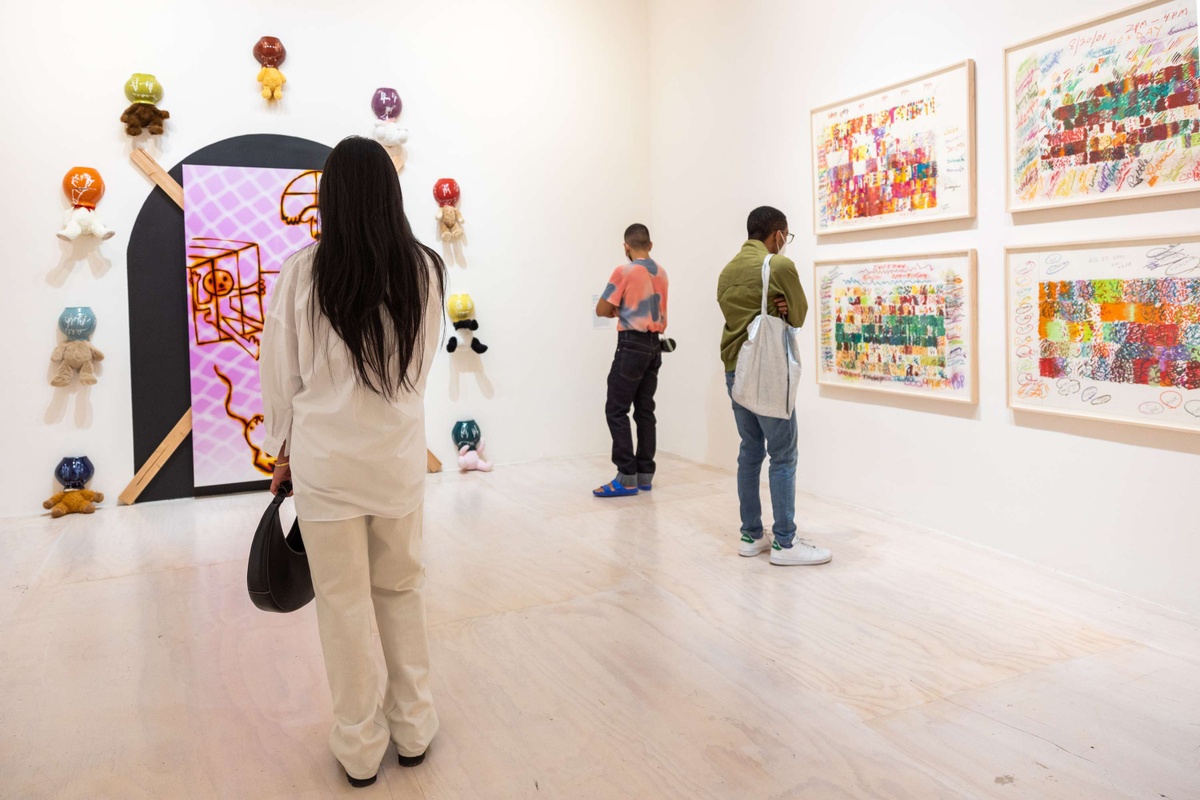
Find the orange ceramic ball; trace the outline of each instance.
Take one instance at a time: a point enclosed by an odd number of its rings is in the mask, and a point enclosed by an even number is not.
[[[99,172],[91,167],[73,167],[64,177],[62,182],[63,190],[73,207],[94,208],[103,196],[105,189],[105,184]]]

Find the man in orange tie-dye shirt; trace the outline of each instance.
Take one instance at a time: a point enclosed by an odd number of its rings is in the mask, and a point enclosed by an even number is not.
[[[613,441],[612,458],[618,474],[614,480],[593,491],[596,497],[628,496],[651,490],[655,471],[656,427],[654,396],[662,360],[662,337],[667,325],[668,278],[665,270],[650,257],[652,246],[647,226],[635,223],[625,230],[624,247],[628,262],[614,270],[596,308],[596,316],[617,318],[618,322],[618,345],[608,379],[606,417]],[[631,407],[637,428],[637,447],[635,452],[629,416]]]

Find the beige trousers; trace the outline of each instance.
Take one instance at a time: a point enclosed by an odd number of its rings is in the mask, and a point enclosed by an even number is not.
[[[343,521],[321,522],[300,520],[313,580],[318,624],[335,719],[329,747],[352,778],[367,778],[376,774],[391,738],[401,755],[416,756],[424,753],[439,727],[429,688],[429,656],[424,599],[425,572],[421,557],[423,508],[403,518],[360,517]],[[380,636],[387,669],[386,689],[381,699],[373,651],[372,608]]]

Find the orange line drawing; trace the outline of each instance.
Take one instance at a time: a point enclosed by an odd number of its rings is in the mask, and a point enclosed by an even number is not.
[[[257,445],[251,440],[251,431],[264,422],[264,417],[261,413],[247,418],[236,412],[232,407],[233,397],[235,389],[231,380],[214,364],[213,369],[218,378],[225,384],[227,390],[224,406],[227,416],[241,424],[245,441],[253,453],[252,463],[257,470],[267,476],[272,475],[275,459],[268,455]]]

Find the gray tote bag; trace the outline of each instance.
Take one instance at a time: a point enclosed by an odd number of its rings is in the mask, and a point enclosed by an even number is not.
[[[785,419],[790,418],[794,410],[801,370],[798,339],[799,328],[789,326],[785,319],[768,315],[767,310],[770,269],[770,255],[764,260],[762,270],[763,288],[761,314],[752,321],[748,329],[749,338],[742,346],[737,358],[732,396],[737,403],[754,413],[762,416]]]

